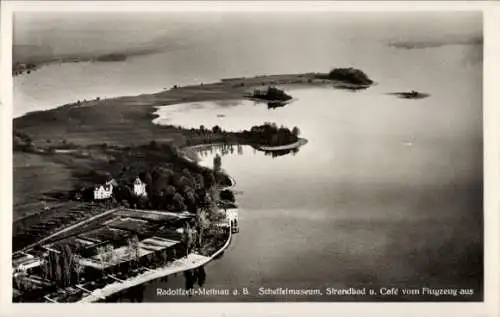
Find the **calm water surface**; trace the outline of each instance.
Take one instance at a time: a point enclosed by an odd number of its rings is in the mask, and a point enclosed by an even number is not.
[[[78,100],[153,93],[176,85],[197,84],[217,81],[221,78],[270,74],[312,72],[325,72],[334,67],[354,66],[363,70],[376,81],[393,84],[401,89],[423,89],[429,84],[438,82],[442,85],[448,85],[448,80],[455,77],[453,67],[467,67],[481,60],[482,48],[476,45],[440,46],[418,50],[404,50],[388,47],[387,42],[397,40],[416,40],[447,41],[448,34],[461,33],[478,33],[481,29],[480,13],[472,19],[464,20],[457,14],[444,16],[428,13],[418,17],[414,14],[369,14],[346,15],[332,13],[286,14],[241,14],[233,13],[193,14],[115,14],[111,17],[104,14],[90,13],[47,15],[25,13],[16,15],[14,30],[14,44],[49,45],[56,54],[104,51],[119,52],[140,47],[164,47],[153,54],[129,57],[126,61],[106,63],[72,63],[47,65],[34,72],[14,77],[14,104],[13,115],[17,117],[31,111],[49,109]],[[442,74],[436,67],[446,67],[453,73],[446,73],[447,80],[440,82]],[[399,78],[405,74],[410,74],[402,83]],[[472,35],[461,34],[459,38],[466,38]]]
[[[182,125],[188,127],[219,125],[227,130],[237,130],[270,121],[287,126],[298,126],[308,142],[297,154],[272,158],[248,147],[224,154],[222,161],[224,169],[237,180],[241,232],[235,238],[230,248],[222,258],[206,267],[207,277],[204,287],[221,289],[248,288],[253,295],[245,297],[194,297],[189,300],[290,300],[294,297],[258,297],[259,287],[315,288],[342,287],[444,287],[475,288],[476,299],[480,296],[482,249],[482,165],[481,102],[474,93],[467,76],[474,76],[474,70],[465,69],[453,80],[439,86],[421,82],[431,96],[421,100],[405,100],[383,93],[392,89],[391,84],[381,84],[365,91],[355,92],[325,88],[287,89],[296,100],[283,108],[269,110],[266,105],[247,101],[216,101],[160,107],[157,123]],[[184,277],[173,277],[167,282],[157,282],[144,288],[145,301],[187,300],[180,297],[156,297],[156,287],[170,288],[183,287]],[[218,148],[200,153],[204,165],[210,166]],[[353,300],[352,297],[300,297],[295,300]],[[415,298],[437,300],[442,299],[430,296]],[[401,297],[395,296],[384,300],[395,300]]]

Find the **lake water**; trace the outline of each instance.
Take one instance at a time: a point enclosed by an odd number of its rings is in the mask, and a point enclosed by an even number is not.
[[[362,69],[375,80],[396,89],[427,89],[439,84],[443,90],[450,85],[448,79],[457,77],[464,67],[471,67],[481,61],[482,49],[477,45],[440,45],[458,40],[464,40],[481,34],[481,13],[379,13],[288,13],[184,13],[132,14],[64,13],[39,14],[26,12],[15,15],[14,44],[48,45],[57,54],[73,54],[93,52],[123,52],[144,47],[158,47],[155,54],[129,57],[125,62],[50,64],[31,73],[14,77],[14,118],[30,111],[49,109],[79,100],[158,92],[171,86],[213,82],[225,77],[253,76],[263,74],[314,72],[325,72],[334,67],[352,66]],[[404,50],[388,47],[387,42],[399,40],[412,41],[431,41],[436,47],[416,50]],[[469,82],[474,86],[481,77],[481,73]]]
[[[328,297],[258,296],[258,288],[307,288],[392,287],[475,288],[475,296],[465,296],[451,299],[467,300],[480,298],[482,269],[482,122],[481,99],[475,91],[480,87],[469,79],[477,75],[478,69],[462,68],[452,76],[437,69],[434,74],[441,76],[444,84],[422,80],[419,84],[431,97],[418,100],[405,100],[385,93],[417,81],[414,74],[408,71],[396,81],[382,81],[376,86],[363,91],[353,92],[328,88],[284,88],[296,99],[285,107],[269,110],[266,104],[249,101],[212,101],[161,107],[156,123],[193,127],[218,125],[227,130],[246,129],[266,121],[300,128],[301,135],[309,141],[298,153],[274,158],[244,146],[243,153],[229,152],[222,156],[223,168],[236,179],[241,229],[223,258],[206,267],[207,277],[204,287],[221,289],[248,288],[253,295],[245,297],[195,297],[188,300],[370,300],[378,297]],[[154,296],[157,287],[169,288],[182,287],[185,279],[179,277],[147,286],[144,292],[146,301],[186,300]],[[202,152],[202,164],[211,166],[215,153],[220,153],[220,149]],[[434,296],[419,296],[412,300],[443,300]],[[379,297],[386,300],[397,300],[399,296]]]
[[[246,100],[216,101],[161,107],[156,123],[194,127],[219,125],[226,130],[239,130],[270,121],[290,127],[298,125],[302,136],[309,141],[298,153],[275,158],[247,147],[222,156],[222,167],[236,179],[237,200],[240,208],[240,231],[223,257],[206,266],[205,288],[230,289],[248,288],[251,294],[245,297],[219,296],[185,298],[156,296],[156,287],[169,288],[185,287],[185,278],[181,275],[147,285],[142,292],[145,301],[309,300],[330,301],[345,300],[400,299],[401,295],[363,297],[343,296],[282,297],[278,296],[259,297],[257,288],[334,288],[389,287],[474,288],[475,296],[446,299],[479,300],[482,293],[482,47],[478,45],[437,45],[421,49],[397,49],[387,46],[385,41],[392,37],[408,39],[407,28],[396,28],[384,22],[351,29],[347,18],[336,28],[329,23],[340,19],[304,19],[300,24],[278,19],[271,27],[259,18],[239,24],[222,23],[219,30],[198,28],[200,43],[151,55],[137,56],[118,63],[83,63],[46,66],[28,75],[16,76],[14,83],[14,115],[19,116],[28,111],[47,109],[79,99],[155,92],[175,84],[192,84],[215,81],[224,77],[324,71],[334,67],[354,66],[366,72],[378,85],[363,91],[353,92],[328,87],[304,88],[283,87],[295,98],[288,106],[273,109]],[[387,93],[412,89],[428,93],[430,97],[418,100],[403,100]],[[440,33],[442,19],[436,19],[434,24],[416,23],[425,35]],[[217,148],[202,157],[201,163],[210,167]],[[412,299],[441,300],[445,297],[423,296]]]

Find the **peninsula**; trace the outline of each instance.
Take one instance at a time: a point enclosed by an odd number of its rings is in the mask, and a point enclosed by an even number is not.
[[[171,142],[180,147],[204,142],[204,138],[211,142],[223,141],[223,136],[217,133],[212,133],[208,136],[195,129],[187,129],[171,126],[162,126],[154,124],[156,107],[181,103],[214,100],[245,99],[249,92],[263,87],[274,86],[324,86],[343,87],[347,85],[360,88],[369,86],[374,83],[361,71],[349,69],[341,72],[341,76],[335,75],[338,71],[332,70],[331,75],[316,73],[273,75],[267,75],[248,78],[238,78],[222,79],[220,82],[180,87],[176,85],[170,89],[152,94],[146,94],[108,99],[99,97],[92,100],[79,100],[51,110],[29,113],[13,120],[13,129],[31,136],[33,145],[46,148],[48,140],[54,143],[60,142],[73,143],[81,146],[97,144],[118,145],[126,146],[149,143],[151,140]]]
[[[85,298],[95,301],[124,288],[131,283],[138,283],[175,272],[193,269],[208,262],[228,246],[233,229],[237,230],[237,207],[230,189],[235,181],[221,169],[221,157],[215,156],[213,168],[202,167],[189,158],[188,147],[216,143],[231,147],[235,144],[245,144],[267,152],[291,151],[306,143],[299,136],[299,127],[289,128],[268,122],[239,132],[225,131],[219,126],[190,129],[171,125],[163,126],[154,124],[156,107],[187,102],[246,98],[249,90],[282,85],[339,85],[366,86],[366,81],[345,77],[324,78],[318,73],[307,74],[275,75],[227,79],[214,83],[172,88],[158,93],[108,99],[81,100],[50,110],[29,113],[13,120],[14,178],[14,206],[13,243],[15,253],[13,278],[17,299],[31,301],[73,301]],[[222,229],[228,223],[231,230]]]

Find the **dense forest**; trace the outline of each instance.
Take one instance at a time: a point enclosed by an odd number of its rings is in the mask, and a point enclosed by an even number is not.
[[[113,152],[113,158],[104,166],[100,166],[101,173],[86,175],[81,175],[80,178],[91,180],[90,185],[74,192],[84,200],[93,200],[93,183],[103,183],[106,179],[114,178],[118,185],[113,192],[113,202],[128,207],[174,211],[189,211],[194,212],[208,203],[207,199],[209,191],[217,184],[223,186],[231,183],[230,179],[221,169],[220,157],[215,157],[213,170],[200,166],[196,163],[186,159],[181,155],[176,147],[168,143],[163,144],[151,141],[149,145]],[[146,184],[147,196],[136,197],[133,193],[133,183],[136,177]]]
[[[370,85],[374,82],[361,70],[350,67],[348,68],[338,68],[332,69],[329,73],[325,74],[317,74],[316,77],[320,79],[325,79],[339,81],[352,84],[361,85]]]
[[[258,126],[254,126],[249,130],[242,131],[241,134],[244,139],[252,145],[280,146],[283,145],[291,144],[298,141],[300,132],[299,128],[295,127],[291,130],[283,126],[279,127],[274,123],[267,122],[262,125]]]

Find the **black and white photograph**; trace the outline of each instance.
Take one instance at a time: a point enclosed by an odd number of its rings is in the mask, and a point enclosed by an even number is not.
[[[329,10],[217,10],[208,6],[190,10],[119,10],[99,10],[91,5],[73,10],[21,10],[12,12],[12,225],[12,303],[104,303],[409,302],[483,302],[485,297],[483,82],[484,13],[480,10]]]

